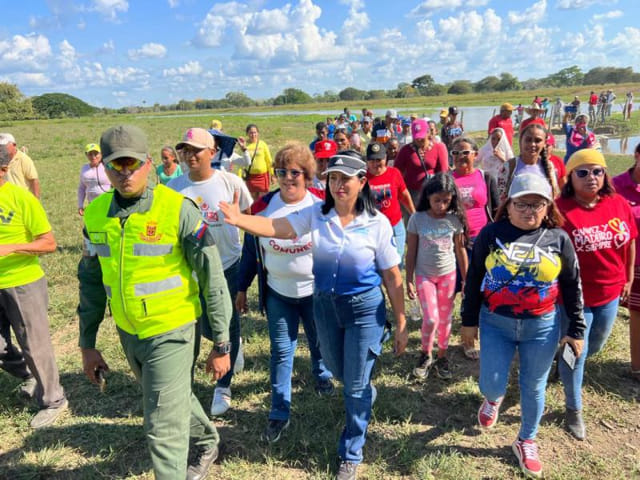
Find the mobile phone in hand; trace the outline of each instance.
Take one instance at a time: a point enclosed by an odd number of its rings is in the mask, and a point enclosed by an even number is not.
[[[565,343],[562,353],[562,357],[563,359],[572,370],[575,368],[576,356],[574,351],[572,347],[569,343]]]

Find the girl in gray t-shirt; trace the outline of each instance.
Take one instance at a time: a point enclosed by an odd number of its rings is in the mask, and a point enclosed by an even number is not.
[[[459,266],[462,279],[466,277],[468,262],[465,246],[468,227],[459,192],[451,175],[443,173],[437,173],[425,184],[415,213],[410,217],[408,225],[406,267],[407,292],[410,299],[418,298],[423,311],[422,332],[422,352],[417,366],[413,371],[415,376],[422,379],[427,377],[433,365],[439,378],[452,378],[446,355],[451,328],[451,316],[455,295],[456,271],[456,259]],[[438,335],[438,359],[434,362],[432,358],[433,341],[437,329]]]

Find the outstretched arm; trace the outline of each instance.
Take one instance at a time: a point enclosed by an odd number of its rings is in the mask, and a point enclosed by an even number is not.
[[[234,192],[233,203],[229,203],[221,201],[219,207],[223,214],[225,222],[238,227],[254,235],[265,237],[271,237],[285,239],[291,239],[296,237],[296,233],[289,222],[285,217],[272,219],[266,217],[243,214],[240,209],[238,199],[238,191]]]

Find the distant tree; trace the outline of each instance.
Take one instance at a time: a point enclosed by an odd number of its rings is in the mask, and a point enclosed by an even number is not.
[[[609,67],[597,67],[590,70],[584,75],[583,82],[584,85],[593,85],[613,83],[625,83],[633,81],[634,75],[632,67],[623,68]]]
[[[522,86],[524,90],[533,90],[541,88],[543,84],[542,80],[540,79],[531,78],[522,82]]]
[[[435,84],[435,82],[431,75],[427,74],[415,78],[411,83],[411,86],[418,91],[420,95],[427,96],[431,94],[427,92],[432,91]]]
[[[284,90],[282,94],[276,97],[273,101],[273,105],[298,104],[307,103],[311,103],[313,100],[311,96],[305,92],[299,89],[293,88],[289,88]]]
[[[475,92],[487,92],[496,91],[500,80],[497,76],[488,76],[473,84],[473,88]]]
[[[499,91],[522,90],[522,85],[517,78],[511,74],[507,72],[503,72],[500,76],[500,81],[497,86],[497,90]]]
[[[564,68],[557,72],[546,77],[542,81],[546,86],[559,87],[581,85],[585,75],[578,66],[574,65],[570,67]]]
[[[457,80],[452,82],[447,91],[447,93],[452,94],[464,94],[472,92],[473,88],[471,82],[467,80]]]
[[[32,98],[32,104],[35,111],[38,115],[47,118],[78,117],[91,115],[97,112],[97,108],[90,105],[76,97],[67,94],[59,93],[48,93]]]
[[[313,99],[315,102],[324,103],[338,102],[339,100],[338,94],[335,92],[330,90],[326,90],[323,94],[317,93],[313,95]]]
[[[16,85],[5,82],[0,82],[0,120],[17,120],[33,118],[34,114],[33,108],[31,100],[25,97]]]
[[[387,96],[391,98],[407,98],[414,97],[420,94],[418,90],[411,85],[405,82],[403,82],[398,84],[396,90],[391,90],[387,92]]]
[[[178,103],[176,107],[177,110],[185,111],[192,110],[196,107],[195,106],[194,102],[181,99]]]
[[[225,99],[230,106],[237,107],[244,107],[253,106],[257,103],[242,92],[229,92],[225,95]]]
[[[366,95],[365,99],[368,100],[382,99],[387,97],[387,93],[385,90],[379,89],[375,89],[377,90],[371,90],[366,93]]]
[[[447,86],[435,83],[427,87],[420,90],[421,95],[426,96],[440,96],[446,94],[447,90]]]
[[[367,91],[357,89],[352,87],[347,87],[338,93],[339,100],[347,101],[360,100],[364,100],[366,96]]]

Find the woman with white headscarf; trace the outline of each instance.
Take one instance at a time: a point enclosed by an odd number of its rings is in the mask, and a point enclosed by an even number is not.
[[[487,143],[480,148],[476,160],[476,166],[496,178],[504,163],[508,160],[514,157],[513,151],[503,128],[495,127],[491,132]]]

